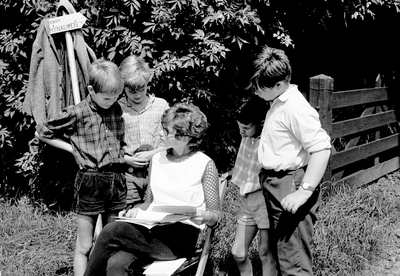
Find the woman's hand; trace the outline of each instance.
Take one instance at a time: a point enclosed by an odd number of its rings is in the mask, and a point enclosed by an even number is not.
[[[119,217],[134,218],[135,218],[139,210],[139,208],[130,208],[132,209],[120,211],[118,215]]]
[[[190,219],[193,222],[198,225],[200,225],[206,223],[208,224],[212,219],[213,221],[213,213],[209,211],[199,210],[199,208],[196,212],[196,216]]]
[[[118,213],[118,217],[124,217],[127,211],[125,210],[123,210]]]

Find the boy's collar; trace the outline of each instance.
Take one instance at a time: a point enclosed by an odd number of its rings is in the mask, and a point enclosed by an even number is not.
[[[272,99],[272,102],[276,100],[275,99],[278,99],[283,102],[287,101],[291,95],[297,91],[298,91],[297,86],[298,85],[290,84],[289,85],[285,91],[274,99],[273,101]]]
[[[100,112],[106,110],[102,108],[92,99],[92,94],[90,94],[87,96],[87,100],[89,104],[89,105],[92,109],[93,110],[97,112]]]

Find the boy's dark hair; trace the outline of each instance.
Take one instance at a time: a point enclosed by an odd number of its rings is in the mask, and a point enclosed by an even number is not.
[[[256,89],[265,88],[270,88],[274,87],[277,82],[282,81],[289,82],[291,79],[292,69],[288,58],[283,50],[265,46],[261,52],[258,56],[254,63],[256,71],[251,80],[251,86]]]
[[[239,109],[237,112],[236,116],[236,120],[242,124],[248,125],[249,124],[257,124],[261,123],[265,119],[267,111],[269,110],[269,103],[263,99],[258,96],[253,96],[247,100]]]

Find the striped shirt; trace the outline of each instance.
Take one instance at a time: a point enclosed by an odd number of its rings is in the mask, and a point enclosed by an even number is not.
[[[71,144],[76,161],[81,169],[99,169],[107,165],[125,163],[124,158],[124,122],[122,116],[122,110],[120,106],[116,101],[109,109],[102,109],[92,100],[89,94],[86,99],[80,102],[79,104],[66,107],[60,114],[53,119],[37,125],[36,130],[40,136],[49,139],[62,139],[66,136]]]
[[[149,102],[143,110],[139,112],[128,102],[126,97],[122,97],[119,101],[123,111],[123,116],[125,123],[125,141],[127,146],[126,151],[127,153],[131,154],[142,145],[148,144],[155,148],[158,147],[160,139],[160,131],[162,130],[161,121],[161,117],[165,110],[169,108],[168,103],[163,99],[150,94],[149,97]]]
[[[260,138],[254,139],[250,137],[243,137],[241,141],[234,168],[232,174],[232,183],[233,183],[240,188],[240,195],[244,195],[261,189],[258,175],[261,169],[261,166],[258,161],[258,149]]]

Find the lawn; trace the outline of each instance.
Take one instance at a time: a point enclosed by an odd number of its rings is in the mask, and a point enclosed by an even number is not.
[[[318,213],[319,220],[316,225],[313,246],[315,276],[330,275],[328,276],[345,275],[353,276],[367,267],[371,263],[377,262],[386,256],[387,249],[393,247],[395,238],[394,232],[399,226],[398,219],[400,215],[400,172],[395,172],[365,187],[353,190],[339,185],[326,186],[321,207]],[[57,275],[72,276],[72,262],[76,231],[75,224],[75,217],[73,213],[60,214],[49,211],[45,206],[30,202],[26,197],[15,202],[9,199],[0,199],[0,268],[1,276],[25,276]],[[236,271],[230,255],[230,247],[233,242],[239,203],[238,189],[229,183],[223,207],[224,212],[223,225],[219,230],[214,239],[209,270],[215,275],[234,275]],[[257,254],[257,239],[251,249],[251,257],[256,271],[260,270]]]

